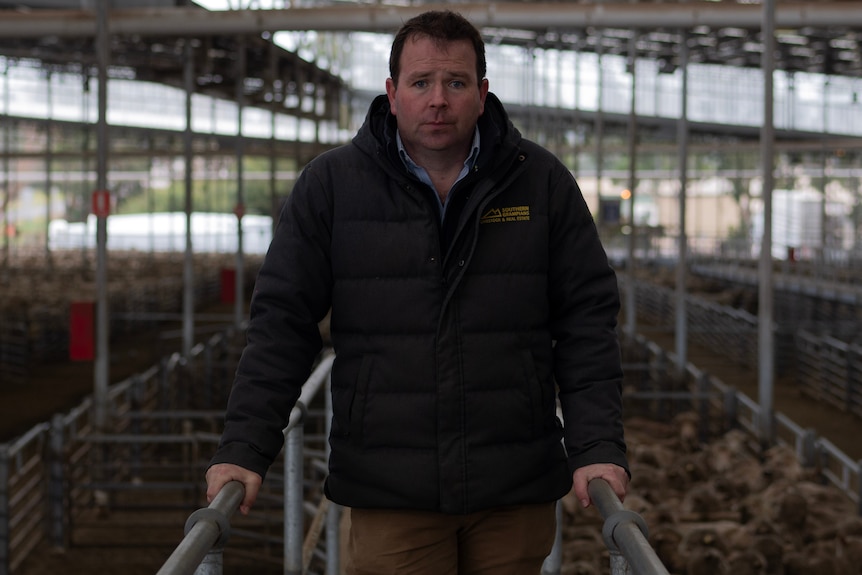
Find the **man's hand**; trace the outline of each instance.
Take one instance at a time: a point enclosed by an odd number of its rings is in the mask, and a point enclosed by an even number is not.
[[[245,488],[244,498],[240,505],[239,510],[243,515],[247,515],[256,498],[263,479],[259,474],[234,464],[220,463],[212,466],[206,471],[207,490],[206,494],[208,502],[211,502],[224,486],[228,482],[235,480],[241,482]]]
[[[622,467],[612,464],[592,464],[576,469],[573,474],[573,488],[575,495],[580,502],[582,507],[586,508],[592,503],[588,491],[588,484],[592,479],[601,478],[608,482],[609,485],[622,502],[624,501],[628,486],[629,480],[628,475]]]

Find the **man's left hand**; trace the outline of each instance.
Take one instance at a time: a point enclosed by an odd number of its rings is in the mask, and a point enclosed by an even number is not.
[[[614,464],[592,464],[576,469],[573,474],[573,486],[574,494],[581,503],[582,507],[587,508],[591,504],[591,500],[588,490],[588,483],[593,479],[600,478],[606,481],[621,501],[624,501],[627,491],[629,482],[629,476],[623,468]]]

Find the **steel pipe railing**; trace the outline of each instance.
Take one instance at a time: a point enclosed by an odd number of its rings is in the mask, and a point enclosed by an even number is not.
[[[208,507],[200,509],[191,514],[186,523],[186,535],[156,575],[218,575],[222,573],[222,550],[230,532],[230,519],[238,508],[244,496],[244,489],[241,483],[233,481],[226,484]],[[291,411],[287,425],[284,430],[286,451],[285,463],[284,532],[284,557],[285,573],[301,573],[303,562],[303,548],[304,526],[302,507],[303,487],[302,463],[303,451],[303,426],[307,413],[307,407],[327,381],[335,356],[331,351],[325,353],[304,385],[296,405]]]
[[[230,519],[238,508],[245,494],[244,485],[237,481],[231,481],[224,486],[208,507],[197,510],[186,521],[186,535],[157,573],[157,575],[173,575],[194,573],[209,554],[220,554],[230,532]]]
[[[602,534],[611,556],[611,575],[621,575],[633,572],[637,575],[669,575],[668,570],[662,563],[648,541],[648,533],[646,523],[640,515],[625,508],[608,483],[602,479],[593,479],[588,486],[590,497],[604,520]]]

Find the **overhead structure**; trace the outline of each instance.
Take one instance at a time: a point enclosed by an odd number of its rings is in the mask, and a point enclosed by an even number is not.
[[[680,30],[687,30],[690,63],[710,63],[735,66],[759,67],[763,48],[760,4],[752,3],[698,1],[690,2],[526,2],[494,1],[479,3],[460,3],[453,6],[476,23],[492,42],[538,45],[561,42],[581,51],[601,50],[604,54],[626,54],[631,35],[637,36],[636,48],[640,56],[663,62],[669,72],[679,65]],[[349,31],[392,32],[418,9],[453,8],[451,3],[418,3],[410,6],[381,3],[312,2],[285,9],[209,11],[195,5],[123,0],[114,3],[108,22],[113,35],[126,38],[115,46],[114,58],[158,63],[175,51],[171,37],[221,37],[214,49],[224,48],[225,37],[268,34],[277,31]],[[791,72],[801,71],[862,77],[862,4],[858,0],[814,2],[783,2],[775,8],[776,37],[775,68]],[[75,58],[86,54],[85,43],[96,34],[95,11],[58,0],[28,2],[29,10],[19,11],[0,2],[0,54],[41,58],[53,52]]]
[[[277,105],[280,112],[307,119],[330,119],[336,117],[344,85],[341,78],[274,44],[270,38],[262,35],[208,34],[202,36],[185,34],[161,34],[154,36],[118,32],[115,27],[116,22],[110,18],[111,49],[110,76],[159,83],[185,90],[184,73],[188,53],[192,56],[195,73],[194,92],[228,101],[235,99],[238,81],[242,81],[242,90],[246,105],[270,109]],[[94,76],[97,68],[95,44],[95,37],[85,36],[61,37],[38,34],[38,38],[14,39],[0,32],[0,55],[13,59],[37,60],[43,69]],[[248,65],[248,75],[241,79],[236,72],[236,61],[241,50]],[[0,21],[5,26],[14,21],[19,12],[0,10]],[[164,14],[165,21],[185,17]],[[21,24],[27,26],[35,25],[34,30],[40,30],[41,24]]]

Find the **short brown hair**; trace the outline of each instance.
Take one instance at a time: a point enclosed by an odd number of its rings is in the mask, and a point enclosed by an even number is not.
[[[389,70],[391,79],[397,84],[400,71],[400,59],[406,39],[416,37],[427,37],[440,43],[467,40],[473,45],[476,56],[476,65],[477,79],[480,83],[485,78],[486,70],[485,45],[480,33],[476,27],[460,14],[448,11],[428,11],[406,21],[397,33],[392,43],[389,62]]]

